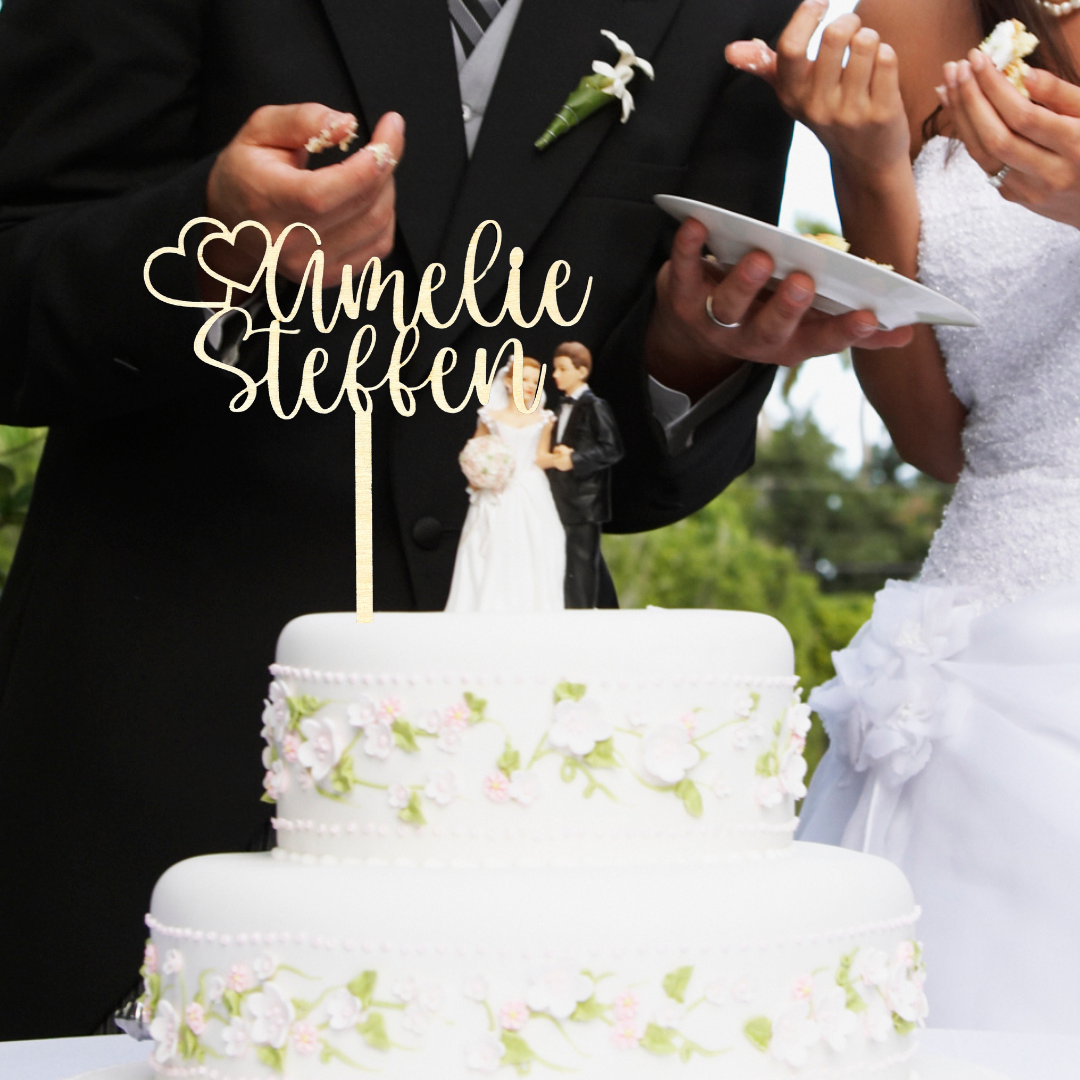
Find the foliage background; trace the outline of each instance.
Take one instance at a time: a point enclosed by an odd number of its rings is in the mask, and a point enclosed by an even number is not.
[[[623,606],[708,607],[766,612],[783,623],[794,640],[797,672],[806,691],[832,677],[831,652],[844,647],[872,610],[873,595],[888,578],[911,578],[919,569],[951,488],[904,467],[892,447],[867,447],[861,471],[850,477],[836,465],[838,453],[809,416],[795,416],[774,431],[760,429],[756,465],[710,505],[680,523],[651,533],[604,537],[604,550]],[[813,769],[827,743],[817,718],[806,748]]]

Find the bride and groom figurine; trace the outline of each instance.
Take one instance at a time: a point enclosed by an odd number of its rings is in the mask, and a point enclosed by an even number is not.
[[[469,483],[470,505],[461,534],[446,611],[509,611],[596,607],[600,580],[600,537],[602,523],[610,518],[610,469],[624,454],[612,411],[587,387],[592,365],[591,352],[580,342],[566,342],[556,348],[551,375],[560,395],[555,410],[544,409],[544,392],[534,413],[521,413],[512,400],[512,370],[508,363],[496,375],[487,404],[478,410],[478,428],[459,458]],[[524,401],[533,402],[542,372],[537,359],[525,357],[522,379]]]

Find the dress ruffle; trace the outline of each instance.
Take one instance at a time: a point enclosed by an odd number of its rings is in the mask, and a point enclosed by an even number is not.
[[[933,1023],[947,1027],[1072,1032],[1080,1011],[1080,983],[1073,970],[1080,953],[1080,811],[1080,585],[1040,593],[982,612],[963,589],[892,582],[876,596],[873,615],[846,649],[833,655],[838,676],[810,695],[832,741],[802,809],[799,838],[834,843],[888,857],[906,871],[925,910],[920,929],[926,943]]]

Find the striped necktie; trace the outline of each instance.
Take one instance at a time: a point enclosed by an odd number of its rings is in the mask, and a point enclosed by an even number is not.
[[[448,0],[449,10],[454,28],[466,56],[469,56],[501,9],[502,0]]]

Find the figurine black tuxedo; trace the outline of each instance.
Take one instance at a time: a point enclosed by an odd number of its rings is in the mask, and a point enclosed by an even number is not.
[[[589,389],[587,380],[592,368],[591,352],[577,341],[557,346],[551,375],[561,393],[556,410],[556,429],[552,439],[557,464],[547,472],[556,506],[566,533],[565,607],[570,608],[593,608],[598,606],[601,569],[600,554],[601,525],[612,518],[610,470],[625,454],[614,415],[609,406]]]

